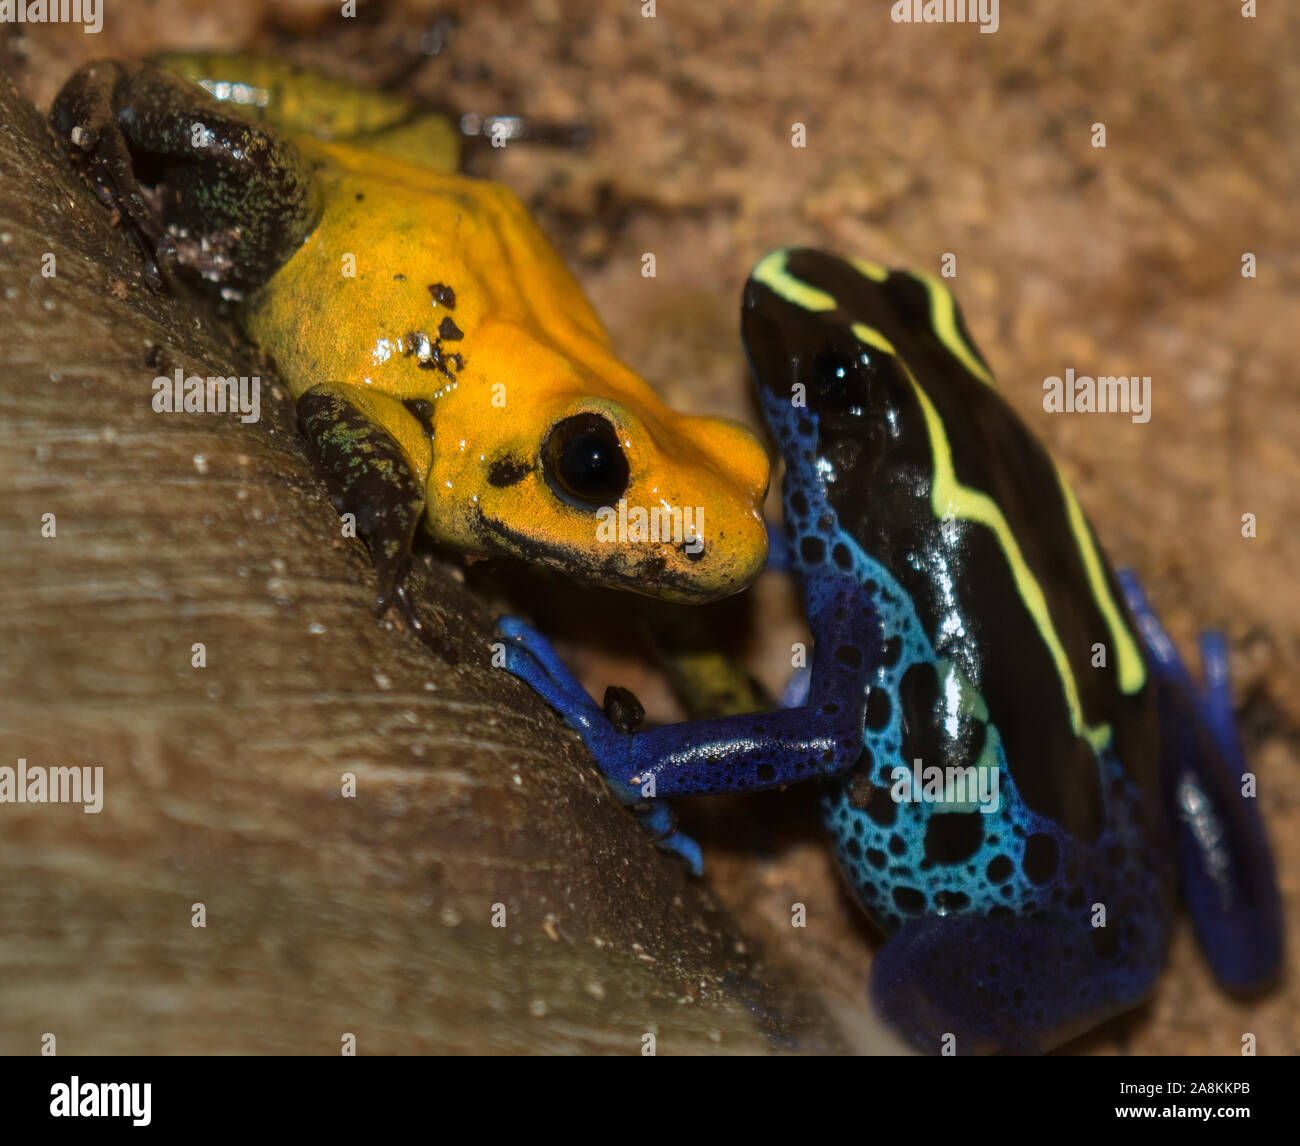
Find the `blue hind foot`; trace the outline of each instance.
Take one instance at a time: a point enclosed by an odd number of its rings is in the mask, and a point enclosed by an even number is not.
[[[506,638],[504,667],[538,693],[583,738],[612,794],[638,815],[639,822],[660,849],[682,857],[695,875],[701,874],[703,867],[701,850],[695,841],[676,829],[667,803],[643,795],[632,767],[629,749],[631,737],[619,731],[566,667],[547,638],[518,618],[505,617],[498,620],[498,629]]]
[[[1228,641],[1224,633],[1211,630],[1200,634],[1199,643],[1202,672],[1204,682],[1201,709],[1202,715],[1218,746],[1239,777],[1246,771],[1244,756],[1237,730],[1231,688]]]
[[[1116,574],[1128,604],[1136,619],[1149,656],[1158,676],[1187,693],[1221,753],[1239,776],[1246,770],[1237,729],[1231,689],[1228,642],[1225,634],[1216,630],[1206,630],[1198,636],[1203,680],[1200,685],[1196,682],[1155,612],[1136,574],[1131,570],[1121,570]]]
[[[1195,682],[1151,606],[1135,574],[1125,570],[1117,576],[1141,633],[1156,681],[1162,731],[1161,777],[1175,836],[1181,882],[1199,942],[1217,979],[1230,989],[1251,990],[1267,985],[1281,967],[1284,947],[1280,897],[1267,838],[1254,796],[1254,777],[1249,775],[1237,730],[1231,694],[1227,640],[1220,632],[1206,632],[1200,637],[1203,683]]]
[[[1003,918],[962,914],[921,916],[906,923],[877,954],[871,969],[870,994],[877,1011],[918,1050],[933,1055],[1009,1054],[1034,1055],[1140,1002],[1150,991],[1163,960],[1164,948],[1159,929],[1145,925],[1143,919],[1112,920],[1106,928],[1093,929],[1080,917]]]

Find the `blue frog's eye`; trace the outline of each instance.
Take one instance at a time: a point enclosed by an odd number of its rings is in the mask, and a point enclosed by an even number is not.
[[[583,508],[608,506],[616,502],[627,491],[630,470],[615,427],[603,416],[593,413],[582,413],[565,418],[552,427],[543,445],[541,453],[543,473],[549,485],[563,500]]]
[[[818,353],[813,363],[813,384],[818,395],[824,399],[829,399],[837,405],[860,399],[865,375],[871,373],[871,367],[864,362],[859,354],[836,348],[826,348]]]
[[[818,353],[814,361],[814,370],[817,381],[827,389],[841,386],[856,365],[848,356],[835,349],[827,349]]]

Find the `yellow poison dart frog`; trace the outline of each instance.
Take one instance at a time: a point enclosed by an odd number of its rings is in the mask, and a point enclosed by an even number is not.
[[[503,186],[459,175],[459,141],[451,123],[404,100],[247,56],[174,56],[145,64],[96,62],[73,74],[53,103],[52,124],[104,203],[117,209],[142,244],[151,275],[179,287],[198,288],[232,304],[242,329],[270,359],[297,401],[299,421],[341,512],[352,511],[377,567],[379,611],[403,596],[413,534],[420,520],[433,539],[471,553],[515,555],[586,580],[683,602],[706,602],[743,588],[764,567],[767,541],[760,508],[770,471],[765,452],[751,432],[727,420],[677,415],[615,355],[592,306],[519,200]],[[696,537],[656,531],[656,540],[602,527],[622,501],[624,510],[691,511]]]

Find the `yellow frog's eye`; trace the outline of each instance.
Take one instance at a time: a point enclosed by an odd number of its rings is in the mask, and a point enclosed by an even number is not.
[[[582,413],[565,418],[552,427],[543,445],[541,455],[544,476],[554,492],[565,501],[583,508],[613,505],[626,492],[629,481],[629,466],[614,426],[606,418],[594,413]]]

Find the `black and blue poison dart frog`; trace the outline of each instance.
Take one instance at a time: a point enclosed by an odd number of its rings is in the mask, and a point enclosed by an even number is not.
[[[1281,908],[1270,853],[1235,730],[1223,635],[1202,638],[1203,683],[1194,682],[1132,575],[1113,572],[1060,469],[999,393],[950,293],[939,280],[814,250],[772,252],[757,265],[743,291],[743,337],[764,414],[784,459],[784,545],[772,555],[799,579],[815,645],[809,670],[781,709],[635,731],[613,706],[595,705],[540,635],[516,619],[503,620],[507,668],[538,692],[581,734],[614,794],[639,812],[660,844],[700,866],[697,846],[674,829],[665,801],[680,796],[759,790],[815,779],[836,855],[860,906],[889,938],[871,966],[874,1005],[911,1044],[930,1053],[1034,1052],[1049,1048],[1144,1000],[1164,963],[1179,885],[1213,974],[1230,989],[1255,989],[1274,976],[1282,960]]]

